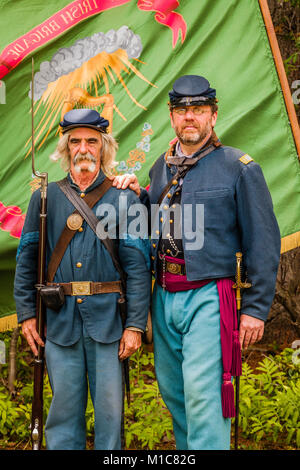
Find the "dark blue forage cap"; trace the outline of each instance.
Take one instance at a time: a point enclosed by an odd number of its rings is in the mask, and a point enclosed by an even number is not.
[[[176,80],[173,85],[173,89],[169,92],[170,102],[170,107],[182,106],[197,105],[201,105],[212,104],[217,102],[216,97],[216,90],[210,87],[208,80],[201,76],[195,75],[184,75]]]
[[[64,133],[71,129],[81,127],[86,127],[91,128],[103,133],[107,133],[107,128],[109,125],[109,121],[103,118],[96,110],[88,109],[84,109],[73,109],[65,114],[63,120],[59,123],[62,129],[62,133]]]

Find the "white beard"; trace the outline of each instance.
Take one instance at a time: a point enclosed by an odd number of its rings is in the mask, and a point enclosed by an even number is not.
[[[74,158],[74,171],[78,174],[82,171],[81,167],[79,164],[80,161],[87,160],[91,162],[88,166],[88,171],[92,173],[95,171],[96,167],[96,160],[94,156],[90,153],[88,152],[87,154],[83,154],[77,153]]]
[[[89,172],[93,173],[95,171],[96,167],[95,163],[91,162],[88,167],[89,168],[87,168]],[[82,171],[82,169],[80,165],[76,164],[74,167],[74,171],[78,174]]]

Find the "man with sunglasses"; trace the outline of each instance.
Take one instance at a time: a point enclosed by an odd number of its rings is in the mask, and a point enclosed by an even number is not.
[[[230,417],[234,416],[232,376],[237,375],[239,346],[245,349],[262,338],[264,327],[273,298],[280,253],[280,235],[269,192],[260,166],[245,152],[222,144],[214,132],[218,111],[216,92],[205,78],[195,75],[185,75],[176,80],[169,94],[170,121],[178,139],[155,163],[150,171],[150,187],[148,193],[140,188],[135,175],[126,175],[115,179],[114,185],[120,188],[129,186],[144,200],[157,205],[159,210],[153,211],[151,240],[153,271],[156,280],[152,300],[155,369],[162,396],[173,417],[174,430],[177,449],[225,450],[230,448]],[[251,287],[243,292],[239,332],[237,323],[233,283],[236,270],[236,252],[242,252],[244,272]]]

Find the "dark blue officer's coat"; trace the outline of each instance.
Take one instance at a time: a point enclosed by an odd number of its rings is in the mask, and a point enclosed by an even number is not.
[[[81,335],[83,322],[88,333],[94,340],[105,343],[110,343],[119,339],[122,334],[122,328],[119,310],[117,305],[118,293],[109,293],[81,297],[83,302],[78,305],[76,296],[65,296],[65,303],[58,313],[47,308],[47,338],[57,344],[65,346],[74,344]],[[84,220],[83,231],[77,232],[69,244],[54,278],[54,282],[87,281],[101,282],[118,280],[120,277],[113,264],[110,255],[101,242]],[[145,329],[150,299],[151,286],[149,240],[140,238],[133,238],[122,233],[119,242],[119,254],[122,265],[127,274],[127,291],[128,313],[125,327],[132,326]],[[37,278],[37,256],[39,233],[40,190],[32,194],[26,217],[18,250],[14,293],[18,318],[19,322],[35,316],[35,304],[36,294],[34,286]],[[69,216],[75,210],[73,206],[55,183],[50,183],[48,189],[47,248],[47,263]],[[100,204],[111,204],[115,209],[117,222],[119,218],[119,207],[123,207],[127,211],[130,206],[140,202],[132,190],[120,191],[112,186],[92,209],[96,213]],[[86,191],[90,191],[103,182],[105,176],[101,171],[98,178]],[[79,193],[79,189],[68,176],[71,186]],[[123,201],[120,206],[120,197]]]
[[[249,157],[239,150],[228,146],[221,146],[198,161],[196,165],[189,170],[183,181],[181,201],[182,215],[188,206],[193,208],[192,219],[196,213],[195,206],[202,207],[203,223],[196,227],[195,220],[187,221],[194,232],[198,230],[203,230],[203,243],[201,247],[191,244],[191,229],[183,230],[183,246],[188,280],[214,279],[235,276],[236,266],[236,252],[241,251],[243,255],[243,265],[252,287],[243,292],[242,312],[260,319],[266,320],[274,296],[276,277],[279,262],[281,241],[279,229],[273,210],[272,200],[260,166]],[[166,165],[163,153],[149,172],[151,181],[149,195],[151,204],[155,204],[168,181],[174,176],[175,167]],[[157,277],[158,241],[162,230],[160,226],[160,235],[153,232],[151,244],[154,273]],[[161,215],[165,209],[171,199],[166,196],[161,205]],[[173,194],[179,186],[173,185],[169,193]]]

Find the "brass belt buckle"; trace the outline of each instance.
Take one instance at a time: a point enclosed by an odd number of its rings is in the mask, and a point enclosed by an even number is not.
[[[91,290],[91,282],[89,281],[84,281],[82,282],[71,282],[72,290],[71,296],[80,295],[92,295]]]
[[[181,274],[181,266],[180,264],[167,262],[167,269],[170,273],[175,274]]]

